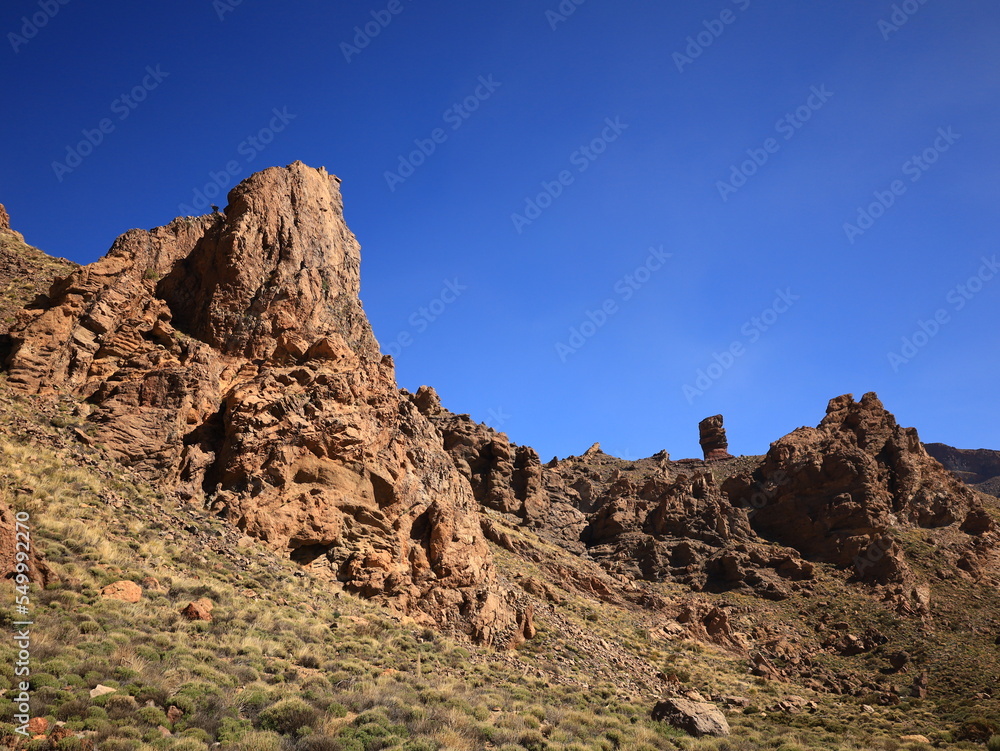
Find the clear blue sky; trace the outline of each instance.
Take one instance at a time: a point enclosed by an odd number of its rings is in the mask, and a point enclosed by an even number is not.
[[[982,265],[1000,251],[997,211],[1000,167],[1000,7],[987,0],[909,0],[894,21],[892,3],[806,3],[718,0],[667,3],[585,0],[560,18],[558,1],[436,4],[417,0],[107,2],[10,0],[0,13],[2,82],[0,198],[31,244],[82,263],[97,259],[124,230],[170,222],[216,174],[232,166],[236,181],[259,169],[300,159],[342,177],[348,221],[363,245],[363,300],[384,350],[394,346],[401,386],[434,385],[449,408],[492,423],[547,458],[580,453],[596,440],[618,456],[641,457],[666,448],[675,458],[698,455],[697,421],[723,412],[734,452],[758,453],[794,427],[818,423],[831,396],[876,390],[904,424],[917,426],[924,440],[1000,449],[997,377],[1000,273]],[[67,151],[103,122],[102,141],[78,163]],[[857,218],[880,195],[875,219]],[[376,36],[354,40],[367,23]]]

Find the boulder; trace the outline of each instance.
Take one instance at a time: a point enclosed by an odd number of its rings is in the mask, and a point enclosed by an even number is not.
[[[652,720],[665,722],[696,737],[707,735],[721,737],[730,735],[730,727],[723,713],[713,704],[674,698],[668,698],[657,703],[652,712]]]
[[[209,622],[213,620],[211,612],[212,608],[211,602],[205,599],[201,599],[189,603],[180,613],[190,621],[205,621]]]
[[[143,592],[141,587],[136,583],[125,580],[121,580],[108,585],[101,589],[101,598],[106,599],[117,600],[129,603],[138,603],[142,597]]]

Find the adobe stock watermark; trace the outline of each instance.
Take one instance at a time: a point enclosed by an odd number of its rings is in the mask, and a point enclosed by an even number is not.
[[[407,321],[409,329],[401,330],[392,342],[384,347],[384,353],[396,358],[406,348],[412,345],[415,341],[415,337],[427,331],[431,324],[440,319],[450,306],[455,303],[468,288],[456,278],[443,281],[443,286],[439,294],[425,305],[421,306],[408,317]]]
[[[226,15],[233,12],[236,8],[242,4],[244,0],[213,0],[212,4],[220,23],[226,20]]]
[[[68,5],[71,0],[39,0],[38,5],[39,10],[35,12],[30,16],[21,16],[20,34],[13,32],[9,32],[7,37],[15,54],[19,53],[20,49],[36,37],[41,29],[47,26],[49,22],[57,15],[63,6]]]
[[[717,18],[707,19],[702,22],[704,29],[696,34],[686,38],[687,45],[683,53],[675,51],[673,55],[673,60],[679,72],[683,73],[686,67],[691,65],[696,59],[700,58],[706,49],[711,46],[723,35],[727,28],[737,20],[738,16],[729,7],[722,9]],[[740,12],[744,12],[751,6],[751,0],[730,0]]]
[[[728,201],[730,196],[738,191],[782,148],[782,144],[777,138],[768,137],[759,148],[752,148],[747,150],[748,159],[738,165],[732,164],[729,180],[716,182],[716,186],[724,203]],[[811,87],[810,94],[804,103],[791,112],[787,113],[775,123],[775,130],[786,142],[794,138],[802,127],[812,119],[813,114],[819,111],[834,94],[824,85]]]
[[[15,732],[23,736],[28,736],[31,717],[30,702],[31,650],[31,628],[34,624],[31,619],[30,584],[30,566],[32,547],[30,523],[30,515],[26,512],[22,511],[15,513],[15,549],[13,562],[15,601],[13,624],[14,664],[13,674],[22,680],[13,686],[11,698],[15,712],[13,718],[17,726]],[[14,696],[13,691],[19,692]]]
[[[672,254],[665,252],[662,245],[658,247],[650,247],[646,259],[633,270],[616,280],[612,287],[613,296],[609,296],[598,305],[595,310],[587,309],[582,321],[569,329],[567,340],[555,342],[554,348],[561,362],[565,363],[569,357],[584,347],[611,318],[621,310],[620,304],[630,301],[639,290],[650,281],[654,274],[662,269]]]
[[[685,383],[682,387],[682,392],[689,405],[697,398],[704,395],[727,372],[733,368],[738,360],[747,353],[748,347],[754,344],[777,323],[781,316],[787,312],[802,297],[793,293],[791,288],[775,290],[776,296],[772,304],[757,315],[753,316],[740,327],[741,339],[732,341],[728,347],[721,352],[713,352],[711,363],[695,372],[695,378],[692,385]]]
[[[549,24],[551,29],[555,31],[560,23],[565,23],[575,13],[579,6],[584,4],[587,0],[561,0],[555,8],[546,11],[545,17]]]
[[[854,223],[844,222],[843,227],[848,240],[852,245],[875,225],[907,190],[909,186],[902,180],[896,179],[884,190],[876,190],[873,194],[875,200],[866,207],[859,206],[857,210],[857,218]],[[901,169],[904,176],[909,177],[912,184],[918,182],[924,175],[962,136],[953,132],[952,126],[939,128],[934,142],[919,154],[914,155],[903,164]]]
[[[117,125],[115,121],[108,116],[100,120],[94,128],[81,130],[83,138],[75,144],[67,144],[64,161],[52,161],[52,168],[58,181],[62,182],[68,174],[72,173],[81,166],[86,158],[93,154],[111,133],[115,132]],[[170,74],[161,70],[161,64],[154,67],[147,66],[145,75],[138,84],[112,101],[109,107],[112,115],[116,115],[119,122],[127,119],[132,113]]]
[[[398,156],[398,165],[396,171],[384,171],[384,177],[391,192],[395,192],[397,186],[406,182],[437,150],[439,146],[448,140],[449,132],[445,128],[437,127],[430,133],[428,138],[414,140],[415,149],[408,154]],[[491,98],[502,83],[495,81],[492,75],[479,76],[477,85],[473,92],[444,111],[442,119],[452,132],[458,131],[472,115],[486,101]]]
[[[288,112],[287,105],[281,109],[273,108],[271,117],[268,124],[246,138],[236,148],[237,155],[243,157],[242,161],[238,159],[230,159],[220,170],[211,170],[208,174],[208,180],[202,187],[194,189],[191,204],[178,204],[178,211],[184,216],[199,215],[209,208],[213,199],[227,194],[227,188],[236,182],[236,177],[244,171],[244,165],[251,164],[263,150],[274,141],[275,136],[284,130],[298,116]]]
[[[902,366],[910,363],[952,320],[952,314],[959,312],[995,278],[1000,271],[997,256],[993,254],[992,258],[982,257],[979,269],[962,283],[955,285],[944,295],[944,300],[948,307],[940,307],[928,320],[918,319],[914,332],[902,338],[899,350],[887,352],[887,359],[894,372],[898,372]]]
[[[542,190],[533,197],[525,197],[523,213],[512,212],[510,218],[517,233],[522,234],[525,227],[530,226],[563,194],[565,190],[575,182],[576,176],[572,170],[564,169],[551,180],[543,180],[540,184]],[[569,155],[568,160],[571,166],[576,167],[576,174],[582,174],[607,150],[609,145],[619,139],[629,125],[621,122],[620,117],[605,119],[605,128],[587,144],[581,146]]]
[[[884,41],[888,41],[893,33],[898,32],[929,0],[905,0],[901,3],[895,4],[891,6],[891,13],[887,19],[881,19],[877,22],[877,26],[883,37]]]
[[[391,24],[395,17],[402,13],[406,8],[401,0],[389,0],[388,4],[382,9],[370,11],[371,20],[366,21],[363,25],[358,25],[354,27],[355,34],[352,40],[353,44],[346,42],[340,43],[340,49],[348,63],[370,45],[373,39],[377,37],[383,30]]]

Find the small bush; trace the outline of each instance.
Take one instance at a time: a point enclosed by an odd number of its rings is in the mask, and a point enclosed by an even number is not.
[[[1000,751],[1000,735],[992,735],[986,743],[987,751]]]
[[[261,711],[257,719],[259,727],[264,730],[271,730],[284,735],[295,734],[300,728],[313,726],[317,718],[317,712],[313,707],[300,699],[290,698],[278,702]]]

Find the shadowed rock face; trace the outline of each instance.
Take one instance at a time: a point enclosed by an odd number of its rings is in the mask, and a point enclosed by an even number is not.
[[[89,401],[96,440],[122,461],[174,486],[187,498],[208,504],[247,532],[351,590],[395,606],[421,620],[462,630],[478,640],[502,645],[522,640],[531,630],[530,616],[497,581],[490,553],[480,529],[472,490],[443,449],[441,435],[409,400],[399,396],[390,359],[382,357],[358,297],[360,248],[344,220],[338,179],[297,162],[253,175],[231,191],[225,215],[181,218],[151,231],[132,230],[119,238],[105,257],[54,284],[45,307],[28,313],[13,331],[8,367],[10,383],[28,393],[72,392]]]

